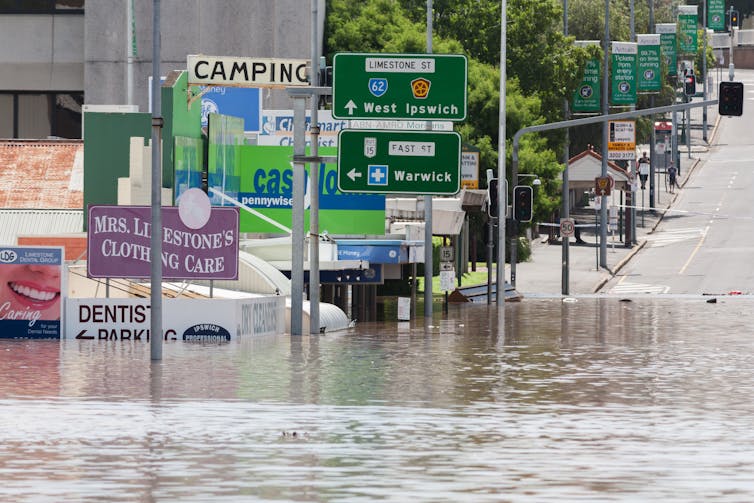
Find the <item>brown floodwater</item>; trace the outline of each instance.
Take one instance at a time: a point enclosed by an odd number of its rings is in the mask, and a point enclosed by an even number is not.
[[[254,501],[387,502],[696,501],[754,501],[754,337],[749,314],[754,310],[754,297],[720,298],[716,304],[698,297],[620,299],[611,297],[586,297],[567,302],[560,299],[530,299],[507,305],[501,318],[495,305],[451,305],[448,314],[436,313],[431,321],[362,323],[350,330],[313,337],[275,336],[213,344],[166,342],[161,363],[151,363],[148,343],[133,341],[0,341],[0,502]]]

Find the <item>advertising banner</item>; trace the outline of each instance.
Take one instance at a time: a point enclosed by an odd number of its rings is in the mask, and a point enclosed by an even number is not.
[[[202,139],[179,136],[175,136],[174,141],[174,169],[175,173],[174,196],[176,200],[187,190],[191,188],[201,188],[202,186],[204,147]]]
[[[264,110],[262,114],[262,127],[257,138],[257,145],[293,147],[293,110]],[[339,131],[348,127],[348,120],[333,119],[331,110],[318,110],[318,124],[320,128],[318,143],[320,147],[337,147],[337,138]],[[310,142],[311,114],[307,109],[305,122],[306,140],[308,146]]]
[[[198,228],[189,227],[182,219],[178,207],[162,207],[162,273],[164,279],[238,279],[238,243],[239,212],[237,208],[212,208],[205,226]],[[88,224],[87,271],[89,276],[95,278],[149,278],[151,274],[151,208],[147,206],[102,206],[97,205],[89,207]]]
[[[244,131],[249,132],[259,132],[261,126],[262,96],[260,88],[246,88],[215,86],[201,86],[200,88],[204,93],[201,98],[201,123],[203,127],[207,127],[209,114],[221,114],[242,118],[244,123]]]
[[[675,23],[661,23],[656,25],[656,31],[660,36],[661,53],[664,61],[667,66],[667,71],[669,76],[677,76],[677,44],[676,35],[677,27]]]
[[[660,92],[662,83],[661,80],[661,59],[660,38],[660,34],[637,34],[638,54],[637,71],[638,77],[638,81],[637,88],[638,92]]]
[[[612,64],[611,89],[611,104],[619,106],[631,106],[636,104],[636,82],[637,54],[638,52],[636,43],[626,42],[612,42],[611,59]]]
[[[239,195],[240,203],[290,229],[292,224],[293,167],[291,161],[294,147],[266,146],[247,146],[241,147],[241,189]],[[337,165],[321,163],[319,177],[319,226],[321,231],[332,235],[355,234],[385,235],[385,196],[376,194],[342,193],[337,186],[338,178]],[[282,234],[280,228],[246,211],[241,211],[240,232]],[[308,227],[311,188],[307,165],[304,202],[305,212],[305,226]],[[338,149],[330,147],[319,148],[319,154],[323,156],[335,156]]]
[[[480,149],[465,144],[462,146],[461,161],[461,184],[462,188],[475,190],[479,188]]]
[[[0,329],[0,338],[41,339],[57,339],[61,337],[62,298],[65,291],[62,271],[64,256],[62,247],[0,247]]]
[[[231,198],[237,198],[240,182],[240,147],[245,141],[243,120],[237,117],[215,114],[209,114],[208,123],[208,167],[207,182],[209,187],[226,195]],[[213,205],[221,206],[230,204],[217,195],[213,195],[211,199]]]
[[[678,54],[696,54],[698,46],[697,41],[697,5],[682,5],[678,7]]]
[[[725,0],[707,0],[707,28],[716,31],[725,31],[726,27],[725,12]]]
[[[165,341],[205,342],[226,342],[239,337],[273,335],[285,333],[285,296],[273,296],[235,299],[205,299],[169,298],[163,299],[163,337]],[[110,298],[73,298],[66,301],[66,323],[65,338],[86,341],[125,341],[146,343],[150,341],[151,316],[150,300],[139,298],[118,299]]]
[[[574,93],[572,107],[573,113],[582,113],[599,112],[601,108],[601,83],[600,61],[595,58],[587,61],[583,76],[581,82]]]
[[[636,153],[636,141],[635,143],[636,134],[635,121],[631,120],[621,120],[619,121],[609,121],[608,159],[609,160],[634,160]]]

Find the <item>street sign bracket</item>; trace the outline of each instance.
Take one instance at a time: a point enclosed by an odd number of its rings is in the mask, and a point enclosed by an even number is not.
[[[293,155],[292,159],[294,163],[318,163],[333,164],[338,162],[338,156],[315,156],[297,155]]]

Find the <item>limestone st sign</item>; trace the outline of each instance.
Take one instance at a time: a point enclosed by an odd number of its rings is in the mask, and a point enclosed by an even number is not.
[[[389,119],[412,120],[441,120],[460,121],[465,120],[467,112],[467,58],[462,55],[338,53],[333,60],[333,98],[332,115],[338,119]]]
[[[436,195],[454,195],[460,190],[460,171],[461,137],[456,132],[351,130],[342,130],[339,135],[338,160],[338,187],[341,192],[385,193],[398,193]]]

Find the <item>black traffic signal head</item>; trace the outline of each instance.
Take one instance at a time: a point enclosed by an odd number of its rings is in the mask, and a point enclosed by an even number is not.
[[[491,178],[488,182],[488,216],[493,217],[498,217],[498,178]]]
[[[533,190],[531,186],[521,185],[514,187],[513,201],[514,207],[514,220],[527,222],[532,220],[533,214]]]
[[[684,77],[684,94],[687,96],[693,96],[696,92],[696,79],[694,74],[690,73]]]
[[[743,83],[739,82],[729,82],[721,81],[719,87],[718,111],[719,115],[734,116],[741,116],[743,112]]]
[[[738,27],[739,23],[739,15],[738,11],[732,10],[730,11],[730,15],[729,24],[731,29],[735,27]]]

